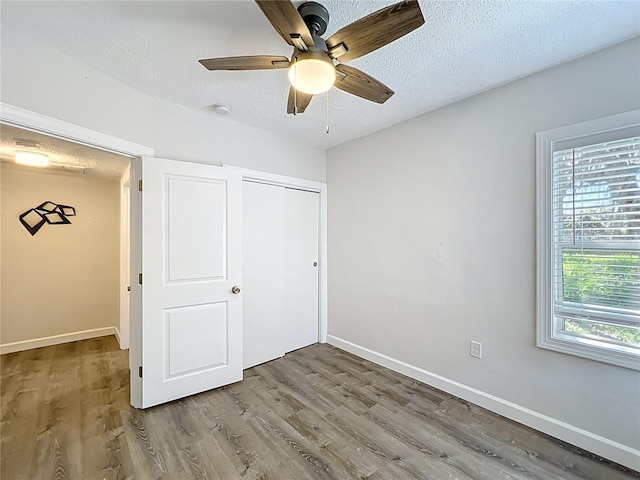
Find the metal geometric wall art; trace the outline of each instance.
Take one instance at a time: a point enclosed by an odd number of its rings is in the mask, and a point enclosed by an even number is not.
[[[33,236],[46,224],[56,225],[69,224],[72,222],[67,218],[76,215],[76,211],[74,207],[55,203],[48,201],[38,206],[27,211],[20,215],[19,220],[29,233]]]

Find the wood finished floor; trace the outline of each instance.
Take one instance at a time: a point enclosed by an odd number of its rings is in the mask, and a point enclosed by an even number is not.
[[[120,351],[112,336],[1,356],[1,480],[38,479],[106,480],[111,479],[197,479],[246,480],[365,479],[374,480],[435,479],[488,480],[517,479],[631,479],[640,475],[384,368],[327,345],[314,345],[294,352],[281,359],[247,370],[243,382],[144,411],[130,408],[127,352]]]

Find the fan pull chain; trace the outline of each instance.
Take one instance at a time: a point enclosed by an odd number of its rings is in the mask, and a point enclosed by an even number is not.
[[[329,90],[327,90],[326,95],[326,134],[329,134],[330,132],[329,119]]]
[[[293,113],[295,117],[297,114],[297,88],[294,87],[294,102]],[[297,55],[294,59],[294,79],[296,86],[297,84]]]

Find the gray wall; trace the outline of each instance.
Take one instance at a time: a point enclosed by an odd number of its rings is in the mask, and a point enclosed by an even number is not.
[[[290,139],[236,123],[207,111],[198,111],[157,99],[137,91],[90,67],[48,46],[31,39],[3,24],[1,31],[0,51],[2,60],[0,101],[153,148],[157,157],[211,164],[227,164],[319,181],[325,181],[325,150],[308,146]]]
[[[640,108],[640,40],[635,39],[478,95],[327,151],[327,181],[329,188],[329,334],[467,385],[633,448],[640,449],[640,372],[536,348],[535,343],[535,132]],[[483,342],[483,360],[469,357],[469,340]]]

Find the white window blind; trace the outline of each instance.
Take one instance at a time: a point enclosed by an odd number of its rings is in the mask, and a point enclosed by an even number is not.
[[[640,349],[640,135],[616,140],[560,149],[554,146],[552,157],[552,242],[553,312],[554,330],[561,335],[634,349]]]

